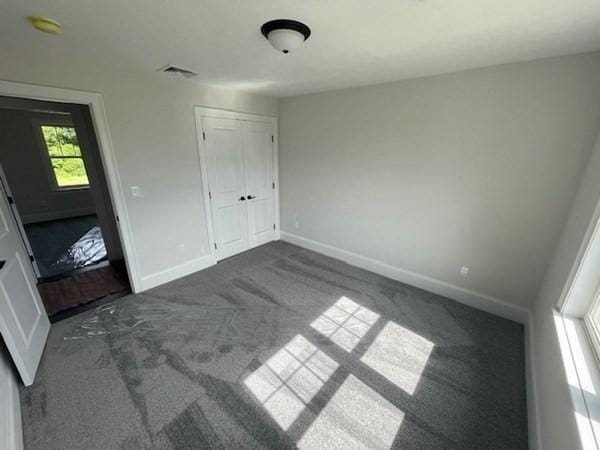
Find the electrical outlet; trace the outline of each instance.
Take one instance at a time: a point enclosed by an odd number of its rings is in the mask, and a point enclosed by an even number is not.
[[[299,216],[296,212],[294,215],[294,227],[297,229],[301,228],[300,227],[300,223]]]
[[[463,266],[460,268],[460,272],[459,272],[462,277],[467,277],[470,269],[468,268],[470,267]]]
[[[184,254],[185,252],[185,245],[183,244],[179,244],[178,246],[178,250],[180,254]]]

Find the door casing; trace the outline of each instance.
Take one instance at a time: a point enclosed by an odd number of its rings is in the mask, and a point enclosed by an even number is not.
[[[278,121],[276,117],[258,115],[198,106],[194,108],[198,146],[200,168],[201,170],[204,208],[209,242],[209,250],[215,264],[217,261],[215,247],[215,235],[213,223],[212,211],[210,205],[207,159],[207,155],[202,118],[230,119],[269,123],[272,127],[273,131],[273,152],[272,156],[273,180],[275,187],[273,190],[273,215],[275,226],[274,240],[280,240],[280,219],[279,196],[278,131]]]
[[[108,186],[109,193],[116,218],[117,227],[132,291],[136,293],[143,290],[142,280],[139,271],[139,265],[133,242],[133,234],[127,210],[123,191],[109,129],[102,94],[81,91],[6,81],[0,80],[0,95],[4,96],[63,103],[71,103],[88,106],[100,153],[100,157]]]

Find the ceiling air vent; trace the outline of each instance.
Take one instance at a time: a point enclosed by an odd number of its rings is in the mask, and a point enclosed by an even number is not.
[[[197,76],[197,73],[196,73],[192,71],[175,66],[171,65],[167,65],[167,66],[162,67],[158,70],[165,73],[170,73],[179,74],[187,78],[191,78]]]

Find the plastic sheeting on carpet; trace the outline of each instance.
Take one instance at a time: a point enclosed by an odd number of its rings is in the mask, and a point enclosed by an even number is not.
[[[71,265],[74,269],[88,266],[98,262],[107,256],[105,244],[99,226],[95,226],[87,232],[67,249],[66,253],[56,261],[56,265]]]

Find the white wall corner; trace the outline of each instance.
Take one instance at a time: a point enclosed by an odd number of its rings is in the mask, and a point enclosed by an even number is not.
[[[291,243],[323,254],[341,260],[350,264],[390,278],[425,290],[441,296],[446,297],[475,308],[525,325],[529,323],[529,310],[494,297],[454,285],[425,275],[400,268],[377,260],[294,234],[281,230],[281,239]]]
[[[539,418],[534,360],[534,342],[533,323],[530,311],[524,308],[479,292],[472,291],[443,281],[387,264],[383,262],[281,230],[281,239],[285,241],[323,254],[341,260],[350,264],[396,280],[454,300],[483,311],[524,324],[524,335],[528,424],[529,446],[531,450],[540,450]]]

